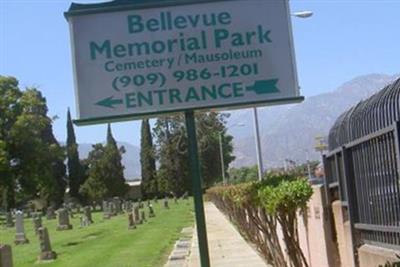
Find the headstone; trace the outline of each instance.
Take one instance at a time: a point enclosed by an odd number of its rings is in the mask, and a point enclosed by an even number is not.
[[[133,212],[129,212],[128,215],[128,229],[135,229],[136,227],[135,221],[132,213]]]
[[[92,214],[91,215],[91,210],[90,206],[85,206],[83,209],[83,217],[89,224],[93,223]]]
[[[120,213],[122,213],[122,206],[121,199],[117,197],[114,197],[113,200],[115,211],[114,209],[114,214],[116,215]]]
[[[102,211],[105,211],[107,208],[107,201],[103,200],[102,203]]]
[[[169,197],[165,197],[164,200],[164,208],[169,209],[168,198]]]
[[[24,215],[22,211],[17,211],[15,215],[15,219],[16,223],[15,222],[16,228],[15,243],[16,245],[29,243],[29,240],[26,238],[24,226]]]
[[[146,222],[146,220],[145,211],[143,210],[141,210],[141,218],[142,222]]]
[[[39,235],[40,249],[41,251],[38,258],[39,261],[43,261],[56,259],[57,255],[56,252],[52,251],[51,245],[49,237],[47,228],[46,227],[43,227],[39,228]]]
[[[110,219],[111,217],[111,203],[107,202],[108,201],[103,201],[103,219]]]
[[[127,207],[126,203],[128,203],[126,201],[122,201],[122,211],[125,212],[126,210],[126,205]]]
[[[34,229],[35,231],[35,235],[38,235],[38,232],[39,228],[43,227],[42,226],[42,221],[41,216],[37,214],[37,216],[35,213],[35,215],[32,220],[33,220]]]
[[[12,252],[11,247],[10,245],[6,245],[0,244],[0,266],[3,267],[13,267],[12,256]]]
[[[142,224],[142,223],[139,212],[139,206],[135,206],[134,209],[134,215],[135,223],[138,224]]]
[[[73,205],[72,203],[68,203],[70,204],[66,204],[65,207],[66,210],[68,214],[71,218],[72,219],[74,218]]]
[[[178,199],[175,195],[174,197],[174,203],[177,204],[178,204]]]
[[[188,192],[185,192],[182,197],[185,201],[186,200],[188,199],[188,194],[189,196]]]
[[[114,202],[108,202],[108,204],[110,216],[114,216],[116,215],[116,211],[115,204]]]
[[[148,206],[149,210],[149,219],[151,217],[155,217],[155,215],[154,210],[152,205],[150,204],[149,208]]]
[[[14,227],[13,216],[12,218],[12,214],[9,210],[9,212],[6,212],[6,226],[9,227]]]
[[[62,208],[58,210],[58,223],[57,230],[69,230],[73,228],[71,224],[70,224],[68,212],[67,210]]]
[[[138,204],[140,209],[141,209],[145,206],[144,205],[141,199],[139,199]]]
[[[158,198],[156,197],[158,196],[154,197],[154,203],[158,203]]]
[[[131,201],[127,201],[126,204],[126,212],[130,213],[131,211],[132,213],[132,202]]]
[[[79,217],[80,221],[80,226],[81,228],[86,227],[90,225],[90,223],[86,217],[82,215],[82,216]]]
[[[47,208],[46,216],[47,220],[56,219],[56,216],[55,209],[51,206]]]
[[[147,201],[147,206],[149,207],[151,204],[151,202],[149,198]]]

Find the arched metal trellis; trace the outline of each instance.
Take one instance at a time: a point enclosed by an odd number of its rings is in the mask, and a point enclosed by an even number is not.
[[[324,156],[327,196],[330,202],[338,198],[342,201],[344,208],[348,213],[352,228],[354,249],[361,243],[366,243],[393,248],[400,249],[400,103],[400,78],[369,98],[360,102],[341,115],[336,121],[329,133],[329,153]]]

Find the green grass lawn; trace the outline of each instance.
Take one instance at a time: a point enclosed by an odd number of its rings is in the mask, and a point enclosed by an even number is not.
[[[48,267],[58,266],[69,267],[144,267],[163,266],[175,242],[180,236],[182,228],[193,225],[193,203],[190,199],[185,201],[181,200],[177,205],[171,201],[169,210],[164,209],[161,201],[153,205],[156,214],[156,218],[147,218],[147,222],[132,230],[128,230],[128,222],[127,215],[123,214],[113,217],[109,220],[103,220],[101,212],[93,213],[94,224],[84,228],[79,228],[79,214],[72,219],[73,229],[65,231],[56,231],[57,220],[50,220],[42,219],[44,226],[48,228],[52,247],[59,257],[54,261],[43,263],[36,263],[40,251],[38,238],[34,233],[32,219],[25,219],[25,230],[30,243],[23,245],[14,246],[15,228],[6,228],[0,225],[0,243],[11,244],[14,264],[15,267],[36,266],[42,265]],[[148,210],[145,206],[146,216]]]

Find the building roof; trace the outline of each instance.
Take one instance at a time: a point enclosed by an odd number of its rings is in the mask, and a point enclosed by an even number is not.
[[[128,180],[127,179],[126,184],[132,187],[135,186],[140,186],[141,184],[141,180]]]

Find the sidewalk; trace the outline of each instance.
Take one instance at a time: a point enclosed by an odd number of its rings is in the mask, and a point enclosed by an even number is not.
[[[243,238],[234,227],[216,207],[213,203],[207,201],[204,205],[205,210],[208,238],[208,242],[210,258],[210,265],[213,267],[264,267],[268,266],[256,252]],[[200,263],[196,230],[194,231],[194,235],[191,252],[189,259],[189,267],[200,267]]]

